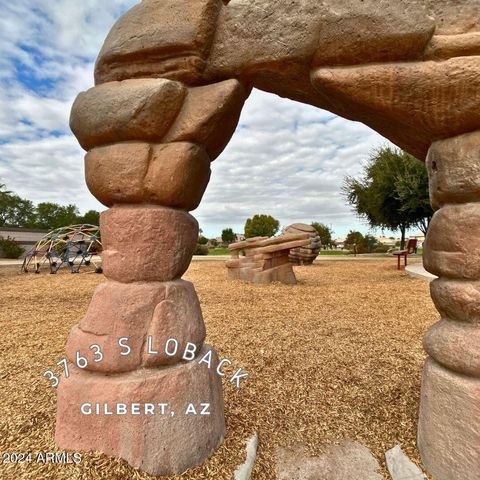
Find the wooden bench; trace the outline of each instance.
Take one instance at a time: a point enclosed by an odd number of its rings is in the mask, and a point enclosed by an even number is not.
[[[407,266],[407,256],[417,252],[417,239],[409,239],[407,243],[407,246],[405,250],[401,250],[393,253],[394,256],[397,256],[397,268],[399,271],[401,267],[400,260],[402,256],[404,259],[404,266]]]

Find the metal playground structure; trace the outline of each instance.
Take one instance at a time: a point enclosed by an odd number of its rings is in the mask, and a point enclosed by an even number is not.
[[[44,265],[48,264],[51,274],[56,274],[61,267],[64,266],[70,269],[71,273],[79,273],[81,267],[84,266],[94,265],[96,273],[102,273],[102,269],[100,263],[93,258],[101,253],[102,247],[99,227],[88,224],[82,224],[58,228],[46,234],[27,254],[24,260],[21,268],[21,272],[28,273],[30,268],[34,268],[35,273],[40,273],[40,268]]]

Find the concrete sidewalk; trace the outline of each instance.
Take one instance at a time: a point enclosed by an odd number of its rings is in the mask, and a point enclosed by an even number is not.
[[[421,263],[417,263],[415,264],[409,265],[405,268],[405,272],[410,276],[417,278],[420,278],[426,280],[431,281],[437,278],[439,278],[438,277],[432,274],[425,270],[425,269]]]

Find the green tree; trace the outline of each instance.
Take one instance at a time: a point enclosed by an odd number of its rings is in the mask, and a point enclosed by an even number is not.
[[[35,211],[33,203],[31,201],[23,199],[19,196],[5,189],[5,185],[1,184],[0,187],[0,226],[19,227],[33,227],[35,222]]]
[[[425,236],[427,233],[429,224],[433,215],[433,211],[430,203],[429,192],[429,184],[428,175],[425,167],[423,163],[418,161],[412,163],[409,168],[405,170],[403,175],[397,177],[397,190],[398,196],[402,204],[401,211],[410,218],[415,219],[415,223]]]
[[[206,245],[208,242],[208,238],[207,238],[202,235],[201,234],[198,238],[197,244],[198,243],[200,245]]]
[[[76,220],[75,223],[82,224],[99,225],[100,217],[100,212],[93,210],[88,210],[83,216],[79,216]]]
[[[223,229],[222,232],[221,237],[223,242],[229,244],[234,242],[236,237],[232,228],[225,228],[227,229]]]
[[[364,236],[361,232],[351,230],[348,234],[345,240],[345,245],[349,250],[353,250],[355,247],[356,253],[371,253],[375,248],[378,244],[376,238],[372,235],[368,234]]]
[[[74,205],[70,204],[71,205],[64,206],[54,203],[48,202],[38,203],[36,210],[36,227],[50,230],[74,224],[78,220],[79,214],[78,208]]]
[[[379,244],[374,236],[370,234],[368,234],[364,236],[364,245],[368,253],[372,253],[373,251]]]
[[[402,240],[400,248],[404,248],[406,229],[415,225],[425,233],[433,212],[428,201],[428,180],[425,165],[409,154],[398,149],[386,146],[379,149],[373,153],[364,169],[363,177],[359,179],[346,177],[342,190],[347,201],[354,209],[359,216],[367,220],[371,227],[387,228],[393,230],[400,230]]]
[[[20,257],[24,252],[24,248],[20,244],[10,237],[4,238],[0,235],[0,252],[7,258],[12,259],[16,259]]]
[[[331,229],[326,225],[322,223],[316,222],[312,222],[311,226],[313,226],[317,231],[320,237],[322,245],[324,246],[328,246],[332,244],[332,237],[333,233]]]
[[[363,245],[365,241],[365,238],[361,232],[350,230],[350,231],[347,236],[344,243],[345,245],[348,249],[352,249],[354,245]]]
[[[280,226],[279,221],[269,215],[257,214],[250,218],[246,220],[244,232],[245,231],[245,238],[250,238],[258,236],[273,237],[278,231]]]
[[[13,193],[11,192],[6,190],[6,185],[4,184],[0,184],[0,197],[2,197],[2,195],[7,195]]]

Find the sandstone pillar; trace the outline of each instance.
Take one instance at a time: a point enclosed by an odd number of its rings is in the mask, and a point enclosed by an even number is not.
[[[237,80],[229,80],[206,86],[189,87],[180,82],[163,79],[136,79],[105,83],[79,95],[72,110],[71,128],[87,152],[85,163],[87,185],[97,199],[111,208],[101,215],[103,269],[108,282],[97,286],[85,317],[71,330],[66,346],[70,375],[62,378],[58,390],[56,441],[60,448],[76,450],[94,450],[125,459],[133,466],[154,475],[178,474],[204,461],[224,439],[225,427],[221,379],[216,372],[217,355],[204,341],[206,333],[199,302],[193,284],[180,279],[189,266],[198,237],[198,222],[188,213],[198,206],[210,178],[210,162],[218,156],[232,135],[247,93]]]
[[[427,162],[429,174],[431,204],[436,209],[427,237],[424,253],[424,268],[440,277],[431,283],[432,298],[442,319],[430,328],[424,339],[424,347],[429,355],[423,373],[418,438],[419,449],[426,468],[438,480],[477,480],[480,475],[480,131],[445,140],[434,142],[429,151]]]

